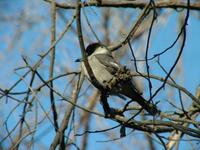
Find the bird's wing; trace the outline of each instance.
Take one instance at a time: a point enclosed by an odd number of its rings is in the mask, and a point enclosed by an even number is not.
[[[95,56],[102,65],[106,67],[107,71],[108,71],[112,74],[115,74],[121,67],[114,59],[112,56],[113,55],[103,54],[96,54]]]

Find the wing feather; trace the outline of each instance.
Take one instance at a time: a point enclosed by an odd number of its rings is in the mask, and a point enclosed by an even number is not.
[[[122,67],[119,65],[120,64],[116,62],[112,56],[113,55],[103,54],[96,54],[95,56],[102,65],[104,65],[108,72],[109,71],[112,75],[114,74]]]

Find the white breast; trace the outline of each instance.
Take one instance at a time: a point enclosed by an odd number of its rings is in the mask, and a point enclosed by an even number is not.
[[[105,66],[101,64],[98,60],[99,59],[94,58],[96,57],[91,55],[92,56],[88,58],[88,61],[92,70],[94,74],[94,75],[99,83],[103,86],[104,86],[106,80],[107,81],[108,81],[112,79],[113,77],[113,75],[108,72],[105,67]],[[90,77],[83,62],[82,61],[82,66],[85,74],[87,78],[91,81]]]

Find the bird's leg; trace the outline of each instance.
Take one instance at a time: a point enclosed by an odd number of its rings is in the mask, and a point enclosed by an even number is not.
[[[101,92],[100,101],[103,106],[105,117],[106,118],[108,118],[112,116],[112,113],[109,105],[107,101],[107,92]]]

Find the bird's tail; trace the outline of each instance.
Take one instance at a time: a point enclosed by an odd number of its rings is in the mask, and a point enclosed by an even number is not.
[[[135,101],[143,108],[149,113],[152,115],[156,115],[159,112],[156,106],[156,105],[153,104],[146,100],[142,97],[134,86],[131,81],[126,81],[128,82],[124,83],[122,90],[122,94],[123,94],[128,97],[132,99],[134,101]]]

